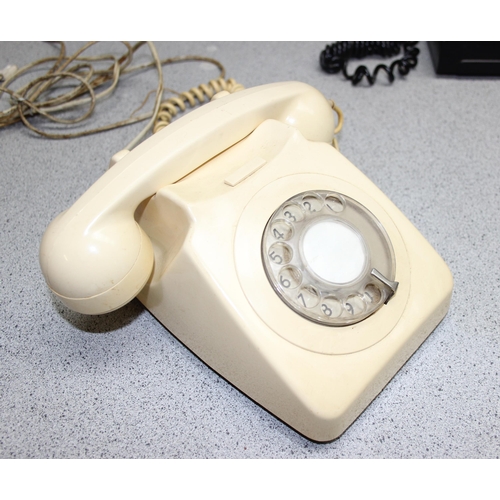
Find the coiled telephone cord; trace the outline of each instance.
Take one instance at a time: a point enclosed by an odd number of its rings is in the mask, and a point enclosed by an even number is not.
[[[161,103],[160,108],[155,124],[153,132],[156,133],[166,127],[177,114],[186,110],[188,104],[191,108],[210,100],[217,92],[226,91],[230,93],[234,93],[244,89],[244,86],[238,83],[232,78],[227,80],[220,78],[215,80],[211,80],[208,85],[203,84],[179,95],[179,97],[173,97],[166,100]],[[333,100],[327,100],[337,116],[337,123],[334,132],[334,136],[331,144],[339,151],[337,135],[341,130],[343,126],[344,118],[343,113]]]
[[[204,104],[206,100],[210,101],[215,94],[222,91],[233,93],[244,89],[244,86],[238,83],[232,78],[226,80],[222,77],[217,79],[212,80],[207,84],[202,84],[178,95],[177,97],[173,97],[161,102],[158,114],[155,123],[153,131],[155,133],[166,127],[179,112],[185,111],[188,105],[192,108],[200,104]]]
[[[344,121],[344,117],[343,113],[339,107],[337,106],[333,100],[328,100],[329,103],[332,108],[332,110],[336,113],[337,117],[337,124],[334,130],[334,136],[332,142],[332,146],[336,148],[339,152],[340,150],[338,142],[337,137],[337,136],[340,132],[343,126]]]
[[[320,53],[320,64],[322,69],[326,72],[332,74],[342,72],[345,78],[351,81],[353,85],[358,85],[365,77],[370,86],[375,83],[378,73],[381,71],[385,72],[390,83],[394,82],[396,69],[401,76],[405,76],[418,65],[418,61],[417,57],[420,51],[416,46],[419,42],[337,42],[328,46]],[[378,56],[386,58],[393,57],[400,53],[402,47],[404,52],[402,58],[394,61],[388,66],[384,64],[377,65],[374,70],[372,75],[366,66],[362,65],[357,68],[353,74],[347,73],[347,67],[349,59],[353,58],[360,59],[370,56]]]

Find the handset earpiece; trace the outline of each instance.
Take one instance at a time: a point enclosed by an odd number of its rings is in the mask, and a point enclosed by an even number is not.
[[[153,269],[154,257],[151,241],[134,219],[134,212],[140,203],[156,193],[161,187],[174,183],[249,134],[266,119],[276,119],[296,128],[309,140],[331,143],[334,133],[333,111],[324,96],[314,88],[300,82],[287,82],[254,87],[213,101],[190,113],[159,132],[127,154],[109,170],[68,210],[57,217],[48,227],[43,237],[40,249],[40,265],[49,287],[70,309],[87,314],[99,314],[113,311],[133,299],[145,285]]]

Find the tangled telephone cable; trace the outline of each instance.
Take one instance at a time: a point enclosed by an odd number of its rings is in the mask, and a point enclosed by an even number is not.
[[[141,41],[132,45],[128,42],[121,42],[125,48],[124,54],[118,56],[110,54],[84,55],[87,50],[98,42],[88,42],[71,55],[66,55],[66,45],[62,42],[53,42],[59,45],[59,55],[36,60],[19,69],[14,66],[8,66],[0,72],[0,99],[3,93],[8,94],[11,99],[11,107],[0,112],[0,128],[21,122],[30,130],[44,137],[54,139],[64,139],[80,137],[128,125],[149,119],[148,123],[124,149],[131,150],[139,143],[150,130],[157,133],[169,124],[179,113],[211,99],[219,91],[237,92],[245,88],[232,78],[226,79],[224,66],[217,60],[202,56],[181,56],[160,60],[154,43]],[[157,89],[148,93],[140,106],[126,119],[100,127],[74,132],[50,132],[40,129],[27,119],[34,117],[42,117],[51,122],[69,126],[78,124],[89,118],[100,100],[110,95],[117,87],[121,76],[144,70],[155,66],[158,74],[158,82]],[[216,66],[219,70],[219,77],[184,92],[164,88],[162,66],[169,64],[195,61],[207,62]],[[14,91],[10,86],[21,77],[45,64],[51,65],[44,75],[34,78],[24,85]],[[136,51],[146,43],[149,48],[153,61],[139,65],[131,66]],[[337,115],[337,122],[332,143],[334,147],[339,148],[336,136],[341,130],[343,123],[343,113],[331,100],[330,104]],[[84,105],[89,107],[78,117],[69,119],[61,118],[59,114],[68,110],[81,109]],[[156,93],[154,107],[152,111],[136,115],[144,106],[152,93]],[[76,80],[76,85],[69,91],[50,97],[59,88],[58,84],[67,85],[68,80]],[[167,99],[163,99],[164,90],[176,95]],[[103,63],[109,66],[104,68],[96,66]]]
[[[55,42],[60,46],[58,55],[37,60],[19,69],[14,66],[7,66],[0,74],[0,99],[3,93],[10,95],[11,105],[8,109],[0,111],[0,128],[16,123],[21,122],[31,131],[48,138],[61,139],[74,138],[114,129],[149,119],[148,123],[124,149],[133,149],[152,128],[155,133],[164,127],[180,111],[184,111],[186,101],[193,107],[197,101],[201,104],[206,97],[211,98],[219,89],[235,92],[244,88],[232,79],[225,80],[225,69],[219,61],[208,57],[193,55],[175,57],[161,60],[153,43],[142,41],[133,45],[128,42],[121,42],[126,49],[121,56],[108,54],[92,55],[84,55],[85,51],[98,42],[89,42],[68,56],[64,42]],[[28,117],[38,116],[50,121],[68,126],[77,124],[89,118],[100,100],[110,95],[116,88],[121,76],[147,69],[155,66],[158,74],[158,79],[153,110],[137,115],[138,111],[143,108],[152,92],[149,92],[141,105],[126,119],[103,126],[81,131],[56,133],[40,129],[28,120]],[[194,61],[208,62],[220,69],[218,78],[182,93],[164,88],[162,66],[169,64]],[[24,75],[45,64],[52,64],[43,76],[35,77],[26,84],[15,90],[11,88],[12,83]],[[135,52],[146,43],[149,48],[152,58],[150,62],[134,66],[131,65]],[[80,109],[84,106],[88,108],[79,116],[68,120],[57,115],[68,110]],[[76,80],[76,85],[70,90],[53,97],[49,96],[62,84],[67,84],[69,80]],[[164,100],[163,95],[164,91],[168,91],[178,96]],[[97,68],[98,63],[110,64],[105,68]]]
[[[365,77],[370,86],[375,83],[378,73],[381,71],[385,72],[390,83],[394,82],[395,76],[394,74],[396,69],[401,76],[405,76],[413,69],[417,66],[419,50],[416,46],[419,42],[337,42],[326,46],[320,55],[320,64],[322,69],[326,72],[332,74],[342,72],[345,78],[351,81],[353,85],[358,85]],[[353,58],[360,59],[370,56],[378,56],[386,58],[397,56],[400,52],[403,47],[403,57],[394,61],[388,66],[384,64],[379,64],[375,68],[372,75],[366,66],[362,65],[357,68],[353,74],[347,73],[347,67],[349,59]]]

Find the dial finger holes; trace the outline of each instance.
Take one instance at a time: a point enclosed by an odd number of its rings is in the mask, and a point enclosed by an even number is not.
[[[390,240],[380,222],[368,209],[347,195],[334,191],[314,189],[301,192],[283,202],[271,215],[263,231],[261,246],[261,255],[265,272],[275,292],[290,309],[313,322],[334,327],[352,325],[367,318],[386,304],[394,275],[394,256]]]
[[[293,223],[302,221],[304,218],[304,209],[300,206],[296,204],[286,204],[282,210],[282,216],[287,220]]]
[[[358,314],[362,314],[365,310],[366,304],[361,295],[356,294],[348,296],[345,302],[345,311],[352,316],[357,316]]]
[[[364,291],[364,299],[368,305],[374,305],[378,304],[381,300],[382,296],[382,294],[379,288],[373,284],[368,284],[370,285],[367,285]]]
[[[343,211],[345,207],[345,202],[343,198],[339,195],[332,194],[332,195],[327,196],[325,199],[325,204],[331,211],[335,213],[339,213]]]
[[[270,231],[272,235],[276,240],[280,240],[287,241],[292,237],[293,233],[293,228],[290,223],[284,220],[278,219],[272,223],[270,227]]]
[[[299,269],[293,266],[289,266],[282,268],[279,274],[279,282],[281,286],[285,289],[294,289],[298,287],[301,283],[302,279],[302,275]]]
[[[311,193],[304,196],[302,200],[302,205],[307,212],[319,212],[323,207],[323,199],[315,194]]]
[[[274,243],[269,249],[268,255],[271,261],[275,264],[279,265],[283,265],[287,264],[292,260],[293,254],[292,250],[287,244],[281,243]]]
[[[320,297],[318,291],[312,286],[308,285],[301,288],[297,295],[296,300],[299,305],[309,309],[315,307],[320,302]]]
[[[362,295],[354,294],[349,296],[345,302],[345,310],[347,311],[348,315],[355,316],[362,314],[365,310],[366,304],[364,301]]]
[[[326,297],[322,302],[320,307],[322,314],[326,317],[330,319],[336,318],[340,316],[343,310],[341,301],[334,297]]]

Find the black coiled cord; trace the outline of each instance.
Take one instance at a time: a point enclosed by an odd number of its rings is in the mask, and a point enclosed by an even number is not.
[[[327,45],[320,55],[320,66],[326,73],[335,74],[342,71],[346,79],[351,80],[352,84],[357,85],[365,76],[370,86],[373,85],[376,80],[378,72],[382,71],[386,72],[390,84],[395,80],[394,72],[396,68],[401,76],[407,75],[409,71],[417,66],[419,50],[416,46],[419,42],[337,42],[331,45]],[[393,57],[400,53],[402,46],[404,53],[402,58],[397,60],[393,61],[389,67],[383,64],[377,65],[372,75],[366,66],[362,65],[358,67],[352,75],[347,74],[347,68],[348,60],[352,58],[361,59],[368,56],[378,56],[386,58]]]

